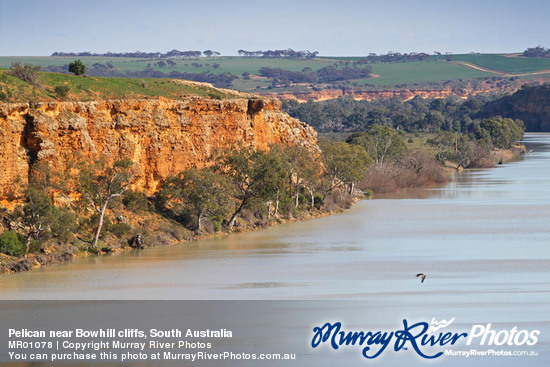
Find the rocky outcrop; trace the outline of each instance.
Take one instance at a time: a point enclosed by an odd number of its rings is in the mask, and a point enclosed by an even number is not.
[[[516,119],[520,119],[524,122],[526,131],[535,132],[550,132],[550,84],[544,84],[539,86],[532,86],[526,85],[520,90],[512,95],[508,95],[485,104],[477,117],[482,117],[480,118],[499,116]]]
[[[357,100],[369,100],[397,98],[407,101],[412,99],[418,96],[422,98],[445,98],[451,95],[455,95],[461,98],[467,98],[472,95],[492,91],[492,89],[469,90],[457,89],[406,89],[384,90],[348,90],[344,92],[340,89],[325,89],[320,91],[288,92],[262,93],[265,96],[276,98],[283,100],[286,99],[294,99],[300,102],[305,102],[309,100],[320,101],[335,99],[344,96],[350,96]]]
[[[190,97],[182,100],[165,99],[119,100],[84,102],[62,102],[40,103],[35,105],[6,103],[0,105],[0,198],[0,205],[14,201],[27,182],[30,167],[37,162],[48,162],[55,169],[68,166],[78,154],[88,159],[104,156],[111,160],[121,157],[127,157],[139,164],[141,174],[135,187],[151,193],[155,191],[160,182],[170,175],[193,166],[201,167],[206,165],[209,155],[217,148],[225,148],[240,144],[264,149],[276,143],[307,146],[316,149],[316,133],[312,128],[282,112],[280,101],[273,99],[248,98],[224,100]]]

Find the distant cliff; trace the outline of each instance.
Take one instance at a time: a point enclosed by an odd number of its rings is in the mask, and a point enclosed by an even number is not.
[[[9,201],[16,199],[27,182],[31,165],[41,161],[50,162],[53,168],[65,167],[79,154],[88,158],[105,156],[113,160],[121,156],[128,157],[138,164],[141,170],[141,175],[135,187],[152,193],[160,182],[168,176],[192,166],[204,166],[214,149],[239,144],[261,148],[277,143],[308,146],[316,150],[316,133],[312,128],[282,112],[280,101],[273,99],[245,98],[221,100],[198,97],[190,97],[177,100],[162,98],[155,99],[111,100],[84,102],[48,102],[31,105],[27,103],[4,103],[0,105],[0,200]]]
[[[543,131],[547,132],[550,131],[550,84],[546,84],[539,86],[525,86],[520,90],[513,94],[488,103],[484,106],[478,117],[489,117],[499,115],[504,117],[524,120],[526,131],[538,132]]]
[[[283,92],[263,93],[264,96],[276,98],[283,100],[286,99],[294,99],[300,102],[305,102],[309,100],[318,101],[322,101],[334,99],[344,96],[350,96],[357,100],[370,100],[397,98],[407,101],[416,97],[427,98],[444,98],[453,95],[464,98],[480,93],[491,92],[493,89],[488,88],[476,90],[470,89],[466,90],[460,89],[405,89],[383,90],[374,90],[370,91],[352,90],[344,92],[340,89],[326,89],[318,91],[313,90],[301,92]]]

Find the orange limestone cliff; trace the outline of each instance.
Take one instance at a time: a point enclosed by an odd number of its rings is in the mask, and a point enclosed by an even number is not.
[[[48,162],[54,167],[65,167],[79,155],[90,159],[103,156],[113,160],[119,157],[128,157],[138,164],[141,172],[136,187],[152,193],[159,183],[168,176],[192,166],[203,167],[207,162],[208,156],[217,148],[224,148],[238,144],[264,149],[270,145],[279,143],[306,146],[317,150],[315,131],[306,124],[283,113],[279,100],[251,98],[220,100],[195,97],[181,100],[155,99],[39,103],[34,105],[10,103],[0,104],[0,200],[14,200],[27,182],[31,165],[37,162]]]
[[[261,94],[266,97],[277,98],[282,100],[289,99],[294,99],[300,102],[306,102],[310,100],[317,101],[322,101],[334,99],[341,97],[348,96],[356,100],[365,100],[370,101],[372,100],[398,98],[407,101],[416,97],[427,98],[445,98],[454,95],[464,99],[476,94],[489,92],[493,89],[487,88],[483,89],[471,90],[461,89],[456,90],[452,89],[403,89],[385,90],[349,90],[344,92],[340,89],[326,89],[318,91],[309,90],[307,91],[283,92],[266,92]]]

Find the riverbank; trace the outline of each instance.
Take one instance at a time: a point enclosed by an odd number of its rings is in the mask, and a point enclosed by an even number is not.
[[[362,190],[371,191],[375,194],[392,194],[405,192],[409,190],[414,190],[437,187],[444,185],[451,181],[453,174],[465,169],[456,162],[451,160],[447,160],[442,163],[437,161],[430,152],[422,149],[416,149],[409,152],[398,162],[387,164],[375,165],[368,170],[366,177],[357,186]],[[494,149],[475,161],[469,168],[492,168],[500,164],[511,161],[525,153],[526,149],[524,146],[517,145],[510,149]]]
[[[110,214],[130,229],[126,233],[122,233],[117,236],[109,232],[102,235],[100,249],[91,252],[86,241],[80,241],[76,244],[58,244],[51,242],[44,244],[39,252],[29,254],[24,257],[16,257],[0,253],[0,274],[14,273],[33,270],[44,266],[66,262],[75,259],[96,256],[102,256],[127,251],[139,251],[147,248],[178,245],[214,238],[221,238],[230,234],[253,231],[277,225],[324,217],[340,213],[344,210],[349,208],[359,199],[346,195],[338,198],[339,194],[327,196],[329,209],[321,209],[299,210],[289,215],[281,215],[267,219],[254,217],[251,213],[245,212],[235,228],[222,227],[220,230],[216,230],[214,224],[209,220],[205,225],[205,229],[200,232],[190,230],[174,220],[164,217],[154,212],[133,213],[120,207]]]

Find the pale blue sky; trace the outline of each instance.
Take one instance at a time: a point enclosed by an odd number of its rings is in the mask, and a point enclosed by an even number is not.
[[[522,51],[526,48],[538,45],[550,47],[550,0],[465,0],[457,1],[435,0],[392,0],[370,1],[346,0],[333,1],[325,0],[240,0],[226,1],[204,0],[159,0],[153,1],[131,0],[97,0],[93,1],[63,0],[0,0],[0,56],[48,55],[55,51],[71,51],[112,52],[135,51],[201,50],[212,49],[227,55],[235,55],[238,49],[252,50],[285,49],[319,51],[321,55],[355,56],[392,51],[401,52],[450,52],[457,53],[480,52],[489,53]]]

